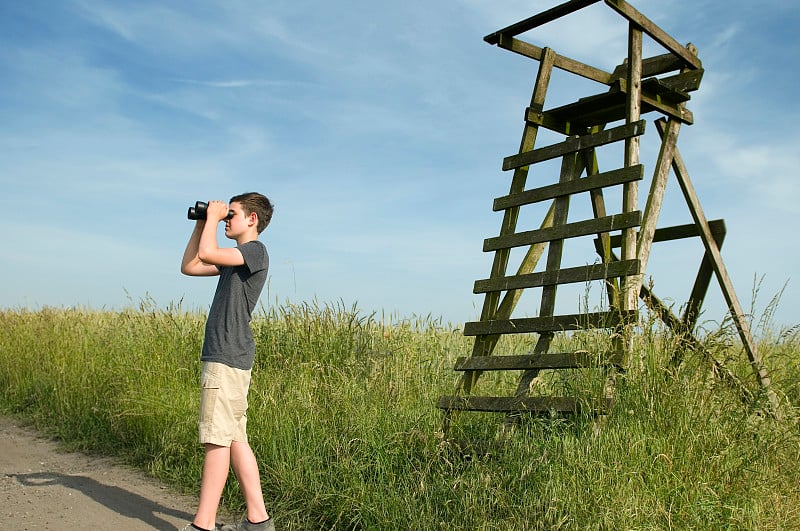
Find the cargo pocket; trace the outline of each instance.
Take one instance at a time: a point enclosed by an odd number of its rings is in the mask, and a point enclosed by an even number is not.
[[[204,363],[201,379],[200,425],[201,433],[211,428],[213,422],[215,409],[220,390],[220,373],[219,368],[216,364],[210,363]]]

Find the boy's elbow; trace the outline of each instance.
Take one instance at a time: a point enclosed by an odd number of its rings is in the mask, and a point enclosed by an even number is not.
[[[183,260],[180,267],[180,272],[185,275],[190,276],[194,275],[194,266],[197,264],[197,260]]]

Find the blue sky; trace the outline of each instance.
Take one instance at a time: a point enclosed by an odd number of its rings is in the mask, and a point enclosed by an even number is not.
[[[118,309],[151,296],[160,306],[183,300],[184,308],[207,308],[216,281],[181,276],[178,265],[191,228],[185,212],[195,200],[222,199],[250,190],[266,193],[277,206],[273,223],[262,236],[271,254],[271,275],[262,303],[337,302],[400,318],[430,315],[458,325],[478,317],[483,297],[471,293],[474,280],[488,276],[492,255],[482,252],[483,239],[498,235],[502,214],[491,212],[492,198],[507,194],[510,175],[501,171],[502,158],[516,152],[538,63],[483,43],[482,36],[557,4],[552,1],[508,0],[405,1],[401,2],[281,0],[209,2],[1,0],[0,5],[0,204],[4,213],[1,307],[83,306]],[[760,282],[756,315],[786,286],[774,320],[780,325],[796,325],[800,308],[797,240],[800,154],[796,97],[800,12],[796,0],[733,1],[675,0],[668,2],[633,1],[633,5],[676,38],[696,45],[707,73],[689,105],[697,123],[683,128],[678,144],[709,220],[724,217],[729,232],[722,253],[744,309],[751,308],[754,282]],[[609,71],[626,55],[626,23],[602,2],[521,38]],[[699,240],[656,244],[648,268],[657,295],[679,308],[689,294],[701,253]],[[603,91],[599,85],[558,73],[549,91],[548,107]],[[672,176],[659,227],[690,222],[688,211]],[[567,313],[602,300],[601,294],[560,291],[560,308]],[[720,320],[724,309],[717,285],[713,283],[704,320]],[[564,256],[571,266],[595,261],[586,241]],[[536,315],[539,304],[526,293],[517,315]],[[520,231],[535,228],[542,216],[534,211],[521,217]],[[646,176],[652,173],[651,148],[642,145]],[[549,175],[530,175],[529,186],[553,181]],[[664,52],[646,39],[646,55]]]

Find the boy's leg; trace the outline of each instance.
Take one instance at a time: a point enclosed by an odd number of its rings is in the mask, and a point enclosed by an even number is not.
[[[268,519],[269,515],[266,510],[262,491],[259,471],[257,461],[248,442],[232,441],[230,451],[230,460],[246,503],[247,513],[247,518],[250,522],[257,523]]]
[[[203,467],[201,485],[199,506],[193,522],[196,526],[206,529],[214,529],[216,516],[222,493],[228,475],[231,459],[231,448],[207,443],[205,447],[205,457]]]

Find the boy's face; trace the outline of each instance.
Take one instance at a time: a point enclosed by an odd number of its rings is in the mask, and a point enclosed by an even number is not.
[[[235,215],[230,219],[225,221],[225,234],[228,239],[236,239],[247,231],[249,227],[249,220],[250,216],[246,215],[240,203],[238,202],[233,202],[229,205],[229,209],[234,211]]]

